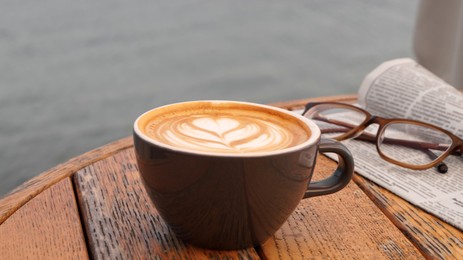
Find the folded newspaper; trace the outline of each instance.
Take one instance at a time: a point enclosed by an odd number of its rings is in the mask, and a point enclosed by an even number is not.
[[[385,62],[365,77],[358,94],[358,105],[372,114],[388,118],[404,118],[422,121],[436,125],[448,130],[463,139],[463,93],[448,84],[411,59],[406,58]],[[463,157],[450,155],[444,161],[448,167],[448,173],[440,174],[433,168],[426,170],[411,170],[391,164],[380,158],[374,144],[353,140],[341,141],[351,150],[356,164],[355,168],[356,172],[398,195],[411,203],[440,218],[463,231]],[[405,156],[402,152],[399,156]]]

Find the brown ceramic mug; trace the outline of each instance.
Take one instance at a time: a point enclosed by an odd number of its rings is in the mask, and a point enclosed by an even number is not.
[[[333,140],[320,140],[320,130],[311,120],[283,109],[257,104],[233,101],[192,101],[169,105],[153,109],[138,117],[134,124],[134,145],[139,169],[145,188],[162,217],[179,238],[194,245],[214,249],[238,249],[260,245],[275,233],[287,219],[297,206],[301,199],[333,193],[342,189],[351,179],[354,169],[353,157],[344,145]],[[320,181],[310,182],[318,152],[339,154],[338,167],[330,177]]]

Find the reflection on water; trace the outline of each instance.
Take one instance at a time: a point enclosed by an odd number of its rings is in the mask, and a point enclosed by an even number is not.
[[[264,103],[299,98],[348,93],[355,93],[364,75],[384,60],[411,55],[411,39],[417,1],[313,1],[292,3],[233,1],[222,2],[196,1],[60,1],[56,0],[28,1],[1,0],[0,19],[0,195],[45,170],[72,157],[113,140],[130,135],[132,122],[142,112],[153,107],[172,102],[200,99],[231,99]]]

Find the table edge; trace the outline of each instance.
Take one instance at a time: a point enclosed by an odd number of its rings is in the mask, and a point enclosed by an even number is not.
[[[133,146],[133,140],[131,136],[128,136],[97,148],[83,154],[75,157],[40,174],[25,182],[0,199],[0,225],[17,210],[40,193],[49,188],[63,179],[71,176],[76,172],[81,169],[100,160],[104,159],[122,150],[129,148]],[[301,99],[282,102],[269,103],[269,105],[285,108],[301,107],[306,103],[313,101],[353,101],[357,99],[357,94],[348,94],[346,95],[329,96]]]
[[[131,136],[129,136],[115,141],[92,150],[81,155],[77,156],[42,173],[25,182],[0,199],[0,225],[17,210],[29,201],[42,192],[65,178],[72,176],[74,173],[83,168],[98,161],[108,157],[120,151],[133,146],[133,141]]]

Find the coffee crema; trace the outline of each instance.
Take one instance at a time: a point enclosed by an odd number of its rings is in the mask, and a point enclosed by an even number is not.
[[[149,118],[141,129],[148,137],[170,146],[195,151],[203,152],[226,153],[241,153],[264,152],[279,150],[294,146],[304,142],[309,138],[309,132],[288,117],[291,117],[287,115],[283,116],[268,112],[248,109],[242,110],[235,108],[212,107],[201,109],[189,109],[182,111],[173,111]]]

